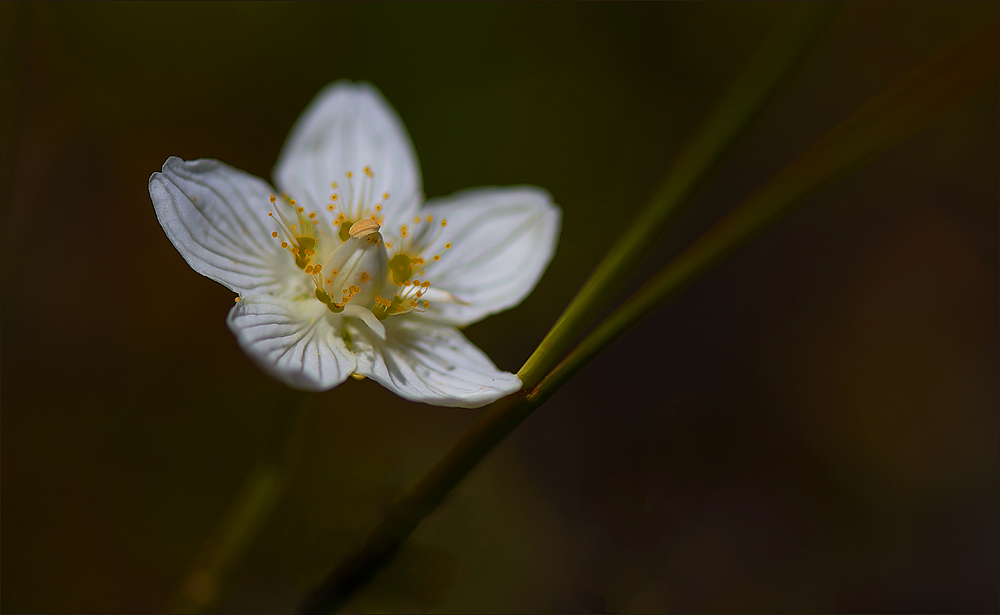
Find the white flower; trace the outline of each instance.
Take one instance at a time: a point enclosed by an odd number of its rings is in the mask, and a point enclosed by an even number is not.
[[[479,407],[520,389],[518,377],[500,370],[456,329],[519,304],[535,285],[552,258],[562,217],[548,193],[536,187],[478,188],[423,203],[420,169],[410,139],[397,115],[372,85],[336,82],[321,92],[298,120],[281,153],[273,175],[281,197],[265,181],[215,160],[184,161],[173,156],[149,179],[149,191],[158,219],[170,240],[193,269],[239,294],[227,320],[241,347],[264,371],[293,388],[315,391],[332,389],[353,374],[369,377],[407,399],[445,406]]]

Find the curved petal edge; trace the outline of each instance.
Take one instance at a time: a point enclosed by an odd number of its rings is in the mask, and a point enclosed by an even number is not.
[[[240,300],[229,312],[227,323],[242,348],[260,368],[276,379],[295,389],[319,392],[333,388],[345,381],[355,370],[356,359],[326,315],[327,309],[318,303],[287,300],[266,295],[253,295]]]

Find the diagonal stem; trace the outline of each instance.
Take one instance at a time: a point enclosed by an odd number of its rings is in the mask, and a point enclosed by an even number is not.
[[[548,373],[601,310],[665,230],[676,218],[704,181],[751,126],[820,34],[830,23],[839,4],[804,3],[787,7],[712,113],[688,142],[651,198],[610,249],[518,373],[526,388],[534,387]]]
[[[975,92],[982,85],[997,75],[999,41],[997,23],[993,23],[920,65],[832,131],[719,224],[662,269],[654,278],[592,333],[536,387],[500,400],[486,408],[472,427],[431,471],[395,502],[386,516],[357,549],[349,553],[302,605],[303,614],[334,613],[390,559],[409,534],[492,449],[587,362],[654,307],[700,276],[718,261],[755,237],[795,206],[835,180],[896,143]]]
[[[605,320],[542,380],[534,394],[545,396],[556,390],[621,334],[720,260],[749,241],[810,196],[920,129],[934,118],[971,95],[990,78],[996,76],[998,67],[997,51],[998,44],[997,25],[993,24],[979,30],[969,37],[927,61],[885,90],[825,136],[740,206],[663,267],[639,290]]]

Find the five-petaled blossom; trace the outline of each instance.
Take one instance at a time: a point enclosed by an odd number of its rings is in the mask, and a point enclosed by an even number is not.
[[[322,391],[335,387],[352,375],[369,377],[406,399],[446,406],[479,407],[518,390],[522,386],[516,375],[501,371],[456,329],[518,304],[532,290],[551,259],[559,233],[561,214],[546,191],[534,187],[478,188],[423,203],[420,169],[408,134],[392,108],[372,85],[337,82],[323,90],[300,117],[284,146],[274,170],[275,192],[265,181],[215,160],[184,161],[172,156],[148,182],[157,217],[170,240],[193,269],[239,294],[226,320],[242,348],[264,371],[295,389]]]

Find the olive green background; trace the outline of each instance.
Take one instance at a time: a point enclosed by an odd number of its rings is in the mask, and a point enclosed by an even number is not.
[[[233,293],[190,270],[157,225],[145,184],[168,156],[217,158],[267,179],[290,126],[318,90],[337,78],[371,81],[399,112],[416,145],[428,197],[482,185],[534,184],[549,189],[564,211],[564,225],[555,259],[533,294],[520,307],[467,328],[466,334],[504,369],[516,371],[726,87],[784,4],[333,4],[320,3],[24,4],[0,4],[0,188],[2,236],[2,610],[6,612],[148,612],[162,609],[244,479],[290,418],[280,390],[241,353],[223,322]],[[629,332],[522,425],[418,530],[400,558],[351,605],[358,610],[586,612],[825,611],[996,611],[1000,573],[998,423],[998,87],[996,81],[925,130],[839,183]],[[369,381],[348,383],[316,398],[300,470],[221,608],[231,612],[293,611],[307,588],[376,522],[389,500],[440,457],[478,413],[407,403]],[[997,3],[849,3],[763,117],[633,279],[627,291],[861,104],[940,46],[997,17]]]

